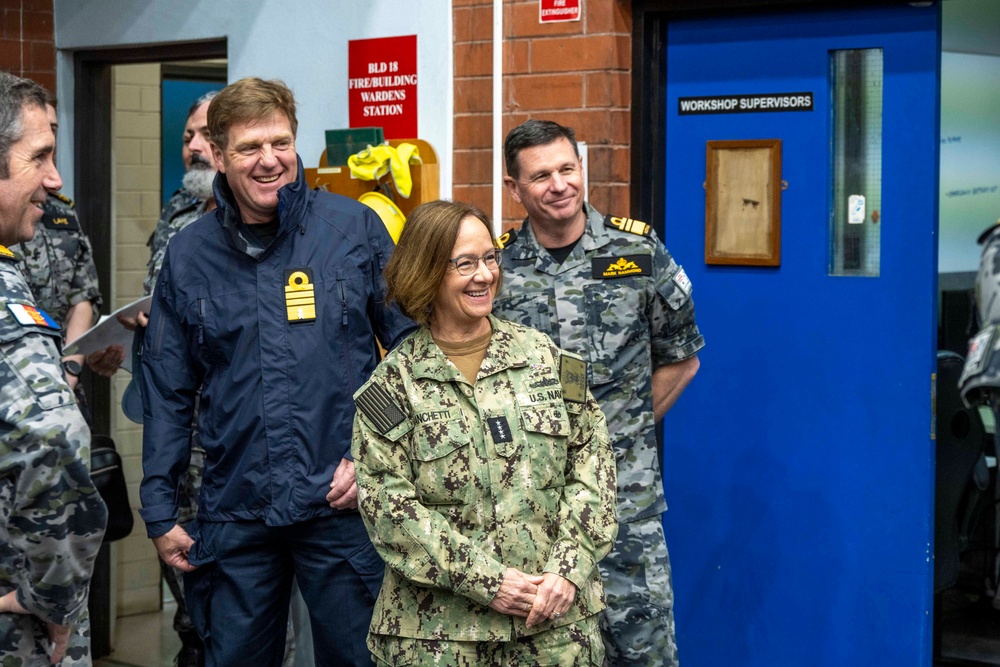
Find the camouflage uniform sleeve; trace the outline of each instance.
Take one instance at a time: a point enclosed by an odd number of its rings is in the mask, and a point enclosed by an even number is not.
[[[560,575],[581,588],[586,584],[598,562],[610,551],[618,530],[616,514],[617,483],[615,458],[611,447],[604,414],[587,388],[585,403],[566,402],[570,420],[570,434],[565,472],[566,481],[559,510],[559,532],[543,570]],[[552,347],[554,359],[563,352]]]
[[[0,510],[3,514],[4,559],[0,560],[0,585],[16,588],[18,601],[34,615],[46,621],[62,625],[73,623],[86,608],[89,583],[95,558],[100,547],[106,523],[106,508],[88,476],[89,432],[57,365],[57,347],[50,336],[30,331],[17,339],[0,342],[0,473]]]
[[[174,193],[162,209],[153,232],[147,242],[150,252],[150,259],[147,265],[147,275],[143,282],[145,296],[151,294],[155,286],[165,255],[168,243],[173,234],[183,225],[182,221],[175,222],[174,218],[191,198],[185,194],[183,189]]]
[[[383,436],[359,410],[355,417],[352,444],[358,490],[359,509],[373,543],[387,565],[406,579],[417,584],[445,589],[467,597],[485,606],[493,600],[503,580],[505,566],[451,526],[444,516],[418,501],[406,445],[407,435],[412,432],[412,425],[406,419]],[[371,380],[357,393],[361,393],[371,384]]]
[[[88,237],[81,231],[76,256],[74,260],[74,272],[70,282],[67,298],[70,307],[84,301],[90,301],[92,305],[92,321],[97,322],[99,318],[102,299],[99,287],[96,265],[94,261],[92,247]]]
[[[653,268],[655,293],[650,300],[648,317],[651,329],[651,352],[654,369],[685,360],[695,355],[704,345],[704,340],[695,321],[691,284],[682,267],[677,264],[653,232],[649,240],[654,244]]]

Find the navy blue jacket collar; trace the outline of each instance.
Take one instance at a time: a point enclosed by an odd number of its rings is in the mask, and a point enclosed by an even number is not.
[[[279,227],[277,235],[268,248],[260,248],[251,234],[247,233],[233,192],[225,175],[221,172],[217,173],[213,186],[217,207],[216,217],[228,234],[229,239],[236,249],[257,259],[264,257],[269,249],[276,246],[280,239],[289,232],[300,228],[304,231],[307,221],[306,212],[312,192],[306,185],[304,174],[304,166],[300,156],[296,155],[297,167],[297,177],[295,181],[281,188],[278,195],[278,209]]]

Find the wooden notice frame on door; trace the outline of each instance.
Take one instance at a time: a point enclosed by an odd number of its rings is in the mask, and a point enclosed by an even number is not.
[[[767,266],[779,266],[781,241],[781,139],[755,140],[707,141],[706,204],[706,234],[705,261],[709,264]]]

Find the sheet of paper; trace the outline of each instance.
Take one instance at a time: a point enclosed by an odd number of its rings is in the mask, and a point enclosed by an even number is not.
[[[132,347],[134,332],[127,329],[117,320],[119,315],[135,318],[140,311],[148,314],[153,296],[146,296],[125,306],[102,318],[96,325],[74,340],[68,343],[63,351],[64,355],[82,354],[87,355],[103,350],[112,345],[121,345],[125,351],[125,358],[120,368],[132,372]]]

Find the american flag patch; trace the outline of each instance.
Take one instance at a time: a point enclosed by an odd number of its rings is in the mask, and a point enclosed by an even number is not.
[[[358,395],[355,400],[356,406],[369,420],[380,434],[384,435],[404,420],[405,416],[399,407],[382,387],[372,384]]]

